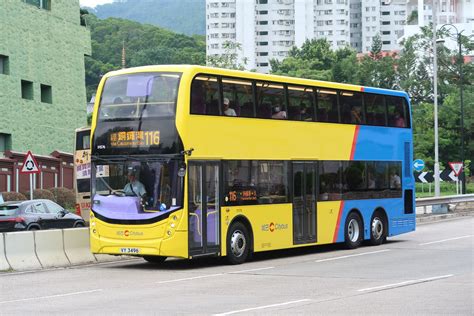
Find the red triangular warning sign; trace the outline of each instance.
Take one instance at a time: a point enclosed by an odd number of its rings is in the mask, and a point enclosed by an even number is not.
[[[23,165],[19,173],[26,174],[40,173],[39,166],[37,162],[31,152],[32,151],[28,151],[28,152],[23,163]]]
[[[461,162],[450,162],[448,163],[451,168],[454,172],[456,177],[460,174],[463,168],[463,163]]]

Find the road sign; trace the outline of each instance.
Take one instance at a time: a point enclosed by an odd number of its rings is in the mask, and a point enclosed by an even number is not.
[[[424,161],[420,159],[415,159],[417,160],[414,160],[413,164],[414,170],[419,172],[423,170],[425,166],[425,165]]]
[[[463,167],[463,163],[461,162],[448,162],[449,165],[453,171],[456,177],[460,176],[459,175],[462,171]]]
[[[429,183],[433,182],[434,178],[433,177],[433,173],[429,172],[422,172],[417,175],[416,176],[416,181],[419,182],[425,183]]]
[[[23,163],[22,170],[21,168],[20,173],[25,174],[36,174],[40,173],[40,170],[38,164],[35,159],[30,150],[28,152]]]

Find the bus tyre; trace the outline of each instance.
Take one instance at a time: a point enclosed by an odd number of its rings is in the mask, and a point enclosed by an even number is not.
[[[249,256],[250,252],[250,247],[251,243],[248,231],[245,225],[240,222],[234,222],[231,226],[228,232],[227,237],[227,259],[230,264],[240,264],[246,261]]]
[[[387,226],[385,218],[382,214],[381,212],[377,211],[372,215],[370,227],[370,239],[369,243],[374,246],[379,245],[385,242],[387,235]]]
[[[345,244],[347,248],[352,249],[359,247],[363,239],[363,228],[362,221],[359,215],[355,212],[351,212],[348,216],[345,223]]]
[[[150,263],[156,264],[160,264],[164,262],[167,258],[168,257],[162,256],[143,256],[143,259]]]

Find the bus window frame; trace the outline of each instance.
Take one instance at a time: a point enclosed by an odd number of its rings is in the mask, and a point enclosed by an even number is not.
[[[283,86],[284,95],[282,107],[284,111],[288,114],[289,102],[289,97],[288,86],[295,86],[312,90],[313,100],[313,108],[312,121],[290,120],[288,116],[284,119],[279,119],[284,121],[303,122],[309,122],[352,125],[378,127],[385,127],[392,128],[388,123],[388,111],[386,97],[389,96],[399,98],[403,100],[403,105],[404,117],[406,122],[405,127],[396,127],[411,129],[411,119],[410,106],[406,96],[380,93],[365,92],[365,91],[343,89],[321,86],[305,85],[303,84],[284,82],[263,80],[246,77],[231,76],[208,73],[203,73],[199,72],[192,77],[190,89],[196,77],[203,76],[211,76],[217,78],[219,99],[218,101],[219,107],[219,114],[191,113],[191,106],[192,100],[190,97],[190,115],[213,116],[223,116],[223,80],[234,80],[251,81],[252,87],[253,117],[241,116],[236,116],[240,118],[261,119],[273,119],[271,118],[263,118],[257,117],[258,100],[257,91],[257,83],[262,83],[279,85]],[[359,124],[341,123],[341,93],[346,93],[360,93],[362,96],[361,109],[361,113],[363,117],[363,123]],[[320,90],[325,90],[335,92],[337,105],[337,122],[322,121],[318,114],[319,108],[319,102],[318,95]],[[384,124],[380,125],[368,124],[368,117],[366,97],[369,95],[378,96],[382,98],[383,116]]]

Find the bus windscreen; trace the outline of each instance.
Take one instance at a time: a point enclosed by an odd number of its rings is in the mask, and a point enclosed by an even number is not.
[[[103,91],[99,111],[99,121],[134,120],[144,118],[173,117],[175,115],[177,94],[180,78],[180,74],[166,73],[142,73],[140,74],[131,74],[111,77],[106,80]]]

